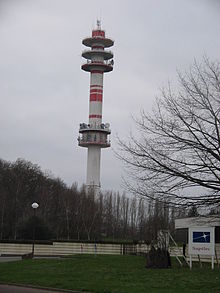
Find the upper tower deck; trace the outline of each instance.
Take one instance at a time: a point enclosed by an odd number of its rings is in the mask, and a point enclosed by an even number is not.
[[[82,42],[85,46],[93,48],[108,48],[112,46],[113,46],[114,42],[112,39],[108,38],[105,37],[105,31],[103,30],[101,30],[100,22],[97,22],[97,29],[92,31],[92,37],[88,37],[84,39],[83,40]]]
[[[90,80],[90,88],[89,111],[89,124],[83,123],[80,124],[79,135],[78,141],[80,146],[85,147],[96,146],[102,148],[110,147],[110,141],[108,138],[108,136],[111,132],[109,123],[102,123],[102,112],[103,90],[103,73],[113,71],[113,53],[105,48],[113,45],[113,41],[105,37],[105,31],[101,29],[100,21],[97,21],[97,29],[92,31],[92,37],[84,39],[82,43],[87,46],[92,48],[84,50],[81,56],[88,60],[81,67],[83,70],[91,73]]]
[[[105,37],[105,31],[101,29],[100,21],[97,21],[97,29],[93,30],[92,32],[92,36],[88,38],[85,38],[82,42],[85,46],[90,47],[91,47],[91,50],[87,50],[83,51],[82,55],[86,60],[87,58],[87,63],[83,64],[81,68],[85,71],[90,72],[97,70],[101,72],[109,72],[113,70],[113,53],[110,51],[104,49],[113,46],[114,42],[114,41],[110,39]]]

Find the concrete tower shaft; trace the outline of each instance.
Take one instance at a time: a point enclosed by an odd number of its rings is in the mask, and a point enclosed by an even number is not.
[[[109,72],[113,70],[113,52],[104,49],[110,47],[115,43],[110,39],[105,37],[105,31],[101,29],[100,21],[97,21],[97,29],[92,31],[92,36],[87,38],[83,39],[82,43],[86,46],[92,48],[83,51],[82,56],[88,61],[80,67],[85,71],[90,72],[90,85],[89,108],[89,124],[81,123],[79,131],[80,134],[78,138],[79,146],[88,148],[87,161],[87,174],[86,185],[97,190],[100,188],[100,172],[101,152],[101,148],[105,148],[110,147],[110,143],[108,136],[111,132],[109,123],[102,123],[102,113],[103,91],[103,77],[105,72]]]

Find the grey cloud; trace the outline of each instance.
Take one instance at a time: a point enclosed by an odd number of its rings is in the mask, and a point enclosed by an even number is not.
[[[131,115],[138,115],[140,108],[151,109],[155,96],[159,94],[158,86],[165,85],[168,79],[176,81],[176,68],[185,70],[196,56],[199,60],[204,53],[212,59],[219,58],[219,49],[220,41],[218,36],[220,25],[218,14],[213,7],[218,4],[213,1],[149,0],[145,1],[91,1],[83,2],[68,0],[50,0],[16,1],[1,1],[0,36],[1,40],[0,53],[0,128],[1,138],[0,143],[1,157],[12,161],[19,157],[26,158],[59,176],[69,184],[76,181],[81,184],[85,181],[86,167],[86,150],[77,147],[78,123],[88,121],[88,108],[89,74],[81,71],[80,67],[82,62],[81,52],[84,48],[81,43],[82,39],[90,34],[97,17],[101,17],[103,26],[107,35],[115,40],[115,45],[112,49],[115,55],[115,67],[113,72],[104,76],[104,90],[103,121],[111,123],[112,135],[112,147],[116,149],[116,133],[126,140],[132,125]],[[103,189],[121,189],[120,183],[123,170],[122,164],[114,156],[112,150],[107,149],[102,152],[101,178]]]

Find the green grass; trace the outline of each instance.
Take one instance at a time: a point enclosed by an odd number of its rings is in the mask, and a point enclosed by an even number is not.
[[[194,267],[191,272],[188,268],[180,268],[174,260],[172,269],[145,269],[145,258],[138,256],[133,256],[75,255],[70,258],[49,260],[43,259],[27,260],[5,263],[0,263],[0,282],[29,284],[41,286],[93,292],[135,293],[142,292],[146,293],[181,292],[202,292],[206,293],[213,292],[220,292],[220,273],[219,269],[211,270],[210,265],[202,268]]]

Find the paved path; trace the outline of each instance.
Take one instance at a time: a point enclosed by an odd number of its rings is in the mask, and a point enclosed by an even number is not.
[[[9,256],[11,257],[7,257],[3,256],[5,257],[0,257],[0,262],[4,262],[17,261],[22,259],[20,256],[16,257],[17,256],[13,257]],[[0,293],[2,293],[1,290]]]
[[[47,290],[32,288],[18,286],[8,285],[1,285],[0,283],[0,293],[48,293],[69,292],[67,291],[55,291]],[[73,291],[68,291],[71,292],[75,292]]]
[[[0,262],[8,262],[22,260],[22,257],[20,256],[0,256]],[[34,257],[34,259],[60,259],[60,257],[52,256],[47,257],[43,256],[38,256],[40,257]]]

